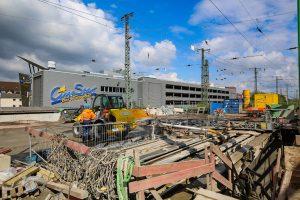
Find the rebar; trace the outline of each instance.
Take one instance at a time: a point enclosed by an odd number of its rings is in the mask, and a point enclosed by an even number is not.
[[[115,172],[117,159],[119,155],[119,151],[115,151],[102,149],[98,148],[91,148],[90,154],[81,154],[77,152],[71,150],[67,148],[64,144],[66,137],[61,134],[57,134],[51,142],[51,147],[47,159],[48,163],[45,163],[45,167],[56,174],[61,182],[68,182],[74,184],[76,184],[78,188],[84,189],[89,192],[89,199],[106,199],[108,200],[116,198],[115,187]]]

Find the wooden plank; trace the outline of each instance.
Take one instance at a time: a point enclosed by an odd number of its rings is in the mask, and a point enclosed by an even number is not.
[[[287,195],[288,190],[290,185],[290,181],[292,177],[292,171],[286,171],[283,178],[281,185],[280,191],[278,196],[278,200],[285,200]]]
[[[197,194],[197,195],[194,200],[201,200],[208,199],[215,200],[213,199],[218,200],[238,200],[232,197],[228,196],[215,192],[205,189],[201,188],[197,191],[194,192]]]
[[[134,150],[133,152],[134,156],[134,161],[136,166],[139,167],[140,165],[140,155],[138,150]],[[138,191],[136,195],[136,199],[139,200],[145,200],[145,195],[143,190],[139,191]]]
[[[13,186],[24,177],[29,176],[39,171],[39,167],[33,166],[33,165],[26,168],[26,169],[18,173],[13,177],[12,177],[4,182],[3,185],[9,186]]]
[[[177,171],[184,170],[199,166],[205,164],[205,160],[192,160],[190,161],[185,161],[174,163],[165,164],[155,165],[139,166],[141,167],[135,166],[134,166],[132,175],[138,177],[153,175],[158,174],[168,173]]]
[[[215,180],[219,182],[229,189],[232,190],[232,183],[229,181],[218,172],[216,171],[215,170],[212,174],[212,176]]]
[[[272,200],[275,200],[277,188],[277,184],[278,174],[280,169],[281,153],[281,148],[279,148],[278,151],[276,163],[275,168],[273,173],[274,173],[273,179],[272,194]]]
[[[47,182],[46,186],[49,188],[65,194],[69,194],[70,192],[70,195],[79,199],[84,199],[88,197],[88,191],[73,187],[70,188],[69,186],[64,184],[52,182]]]
[[[215,170],[215,163],[209,163],[211,164],[207,164],[200,166],[196,167],[185,170],[167,174],[159,176],[153,177],[138,181],[130,182],[129,185],[129,192],[132,193],[145,190],[148,189],[158,187],[169,183],[173,183],[181,180],[199,176],[212,172]]]
[[[220,149],[216,147],[217,146],[213,144],[209,147],[213,149],[212,150],[224,163],[226,165],[231,169],[232,169],[232,162],[224,155]]]
[[[156,200],[163,200],[156,190],[152,189],[154,190],[150,190],[150,192]]]
[[[212,178],[211,173],[210,173],[206,175],[206,180],[207,188],[210,190],[212,190],[212,181],[211,183]],[[205,146],[205,163],[208,164],[209,162],[208,152],[208,148],[209,147]]]
[[[286,170],[290,171],[294,171],[295,169],[299,169],[300,163],[300,156],[299,151],[300,153],[300,147],[290,146],[285,146],[284,149],[285,160],[285,164]]]

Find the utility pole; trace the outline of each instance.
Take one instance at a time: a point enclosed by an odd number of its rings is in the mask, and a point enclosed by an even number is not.
[[[125,81],[126,97],[126,104],[127,108],[131,108],[132,107],[131,96],[132,91],[131,82],[131,78],[130,59],[130,39],[133,37],[130,35],[130,31],[129,22],[130,17],[133,17],[133,12],[125,14],[122,18],[121,16],[121,21],[124,21],[125,23],[125,68],[124,77]]]
[[[202,103],[206,104],[205,105],[205,107],[207,107],[209,102],[208,94],[209,86],[209,69],[208,60],[205,59],[205,51],[210,51],[210,49],[206,49],[202,48],[201,51],[201,70],[201,79],[202,95]]]
[[[257,74],[258,76],[258,70],[262,69],[260,68],[255,67],[253,68],[249,68],[254,70],[254,93],[257,93],[258,89],[257,82],[258,84]]]
[[[288,105],[289,93],[288,92],[289,88],[289,84],[286,84],[286,95],[287,103]]]
[[[210,83],[209,85],[209,66],[207,58],[206,60],[205,58],[204,63],[202,69],[202,77],[201,81],[202,89],[202,101],[205,102],[206,107],[207,106],[209,102],[209,97],[208,92]]]
[[[300,106],[300,48],[299,50],[300,46],[300,15],[299,17],[300,13],[300,0],[297,0],[297,8],[298,24],[298,93],[299,91],[298,98],[298,106]]]
[[[275,76],[276,80],[276,94],[278,94],[279,90],[278,92],[278,88],[279,84],[278,85],[279,81],[280,80],[284,80],[279,76]]]

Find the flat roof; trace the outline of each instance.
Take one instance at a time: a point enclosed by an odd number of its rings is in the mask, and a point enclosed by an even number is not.
[[[39,74],[42,72],[51,72],[62,73],[78,75],[83,75],[88,76],[95,77],[112,78],[125,80],[122,74],[114,74],[91,72],[84,71],[80,71],[76,72],[77,71],[71,71],[54,69],[50,69],[50,70],[41,71],[34,74]],[[135,81],[141,81],[144,79],[152,79],[162,81],[168,83],[179,84],[183,84],[191,86],[195,86],[201,87],[201,84],[193,83],[189,82],[169,80],[161,79],[155,77],[149,76],[141,76],[139,77],[132,77],[132,80]],[[215,89],[228,89],[230,88],[225,86],[221,87],[211,86],[208,88]]]

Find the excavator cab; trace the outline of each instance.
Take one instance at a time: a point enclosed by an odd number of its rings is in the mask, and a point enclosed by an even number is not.
[[[97,118],[94,123],[95,124],[100,124],[98,125],[109,123],[118,122],[122,122],[126,123],[126,128],[122,125],[113,125],[113,130],[119,130],[116,132],[126,132],[126,133],[133,129],[137,127],[137,125],[135,122],[135,118],[133,114],[127,109],[126,110],[125,105],[122,96],[111,96],[103,94],[99,94],[97,95],[96,95],[92,103],[92,110],[96,113],[97,117]],[[73,128],[73,135],[79,137],[80,133],[80,130],[74,130]],[[79,123],[78,119],[80,119],[80,114],[75,120],[74,127],[76,127],[75,124],[76,124],[78,128]],[[100,128],[97,130],[101,130]]]
[[[94,99],[92,106],[92,107],[95,112],[100,111],[101,111],[106,108],[107,109],[118,109],[125,108],[125,105],[122,96],[110,96],[102,94],[98,94]]]

